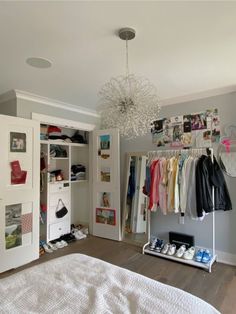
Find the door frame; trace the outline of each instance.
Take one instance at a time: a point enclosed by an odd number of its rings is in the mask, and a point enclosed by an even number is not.
[[[59,127],[85,131],[89,132],[89,167],[88,172],[89,190],[91,193],[92,189],[92,182],[91,178],[93,171],[93,136],[92,132],[96,129],[97,125],[95,124],[91,124],[73,120],[61,118],[59,117],[32,112],[31,115],[31,119],[39,121],[40,124],[55,125]],[[93,220],[92,201],[90,197],[89,199],[89,229],[91,234],[92,234],[93,228]]]

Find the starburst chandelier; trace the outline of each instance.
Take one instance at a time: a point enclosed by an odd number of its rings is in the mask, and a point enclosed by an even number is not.
[[[135,30],[130,28],[122,28],[119,32],[119,38],[126,41],[126,73],[124,76],[120,76],[113,78],[100,89],[99,96],[99,105],[98,110],[101,116],[101,126],[103,129],[108,128],[119,128],[121,136],[130,139],[147,134],[150,130],[150,127],[153,121],[157,120],[159,116],[160,107],[158,98],[156,94],[156,87],[150,83],[148,79],[142,77],[138,77],[129,73],[129,68],[128,41],[135,37]]]

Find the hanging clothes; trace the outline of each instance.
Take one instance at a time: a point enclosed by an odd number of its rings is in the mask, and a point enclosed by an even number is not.
[[[222,210],[226,211],[232,209],[232,205],[230,197],[227,186],[225,181],[224,176],[214,156],[214,163],[213,164],[210,156],[202,155],[199,160],[196,169],[196,187],[197,209],[197,213],[198,217],[202,217],[204,212],[208,213],[213,211],[213,209],[218,210]],[[213,205],[212,188],[214,185],[214,207]]]
[[[164,157],[157,157],[149,159],[146,170],[146,177],[144,193],[149,196],[149,204],[148,209],[155,212],[158,206],[164,215],[170,213],[180,213],[182,217],[186,214],[194,220],[203,220],[206,214],[212,212],[213,208],[213,186],[215,190],[214,196],[215,210],[228,210],[232,209],[232,205],[224,176],[215,158],[213,164],[210,156],[205,155],[197,156],[191,156],[190,151],[185,151],[178,156]],[[171,154],[169,152],[167,156]]]
[[[168,180],[167,175],[167,161],[165,158],[161,158],[160,161],[159,166],[160,170],[160,174],[159,193],[159,206],[163,214],[166,215],[167,213],[167,184]]]
[[[151,177],[150,195],[149,206],[148,208],[152,211],[156,211],[159,204],[159,191],[160,175],[159,160],[154,160],[156,161],[153,161],[150,167]]]

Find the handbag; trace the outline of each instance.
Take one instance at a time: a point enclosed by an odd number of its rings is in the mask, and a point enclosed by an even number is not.
[[[55,212],[57,218],[63,218],[68,212],[68,210],[62,200],[63,199],[59,199],[58,202],[56,210],[56,214]],[[60,205],[61,203],[61,207],[60,209]]]

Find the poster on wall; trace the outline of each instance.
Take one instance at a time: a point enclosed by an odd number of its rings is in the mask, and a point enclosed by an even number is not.
[[[210,147],[214,143],[218,143],[220,140],[220,120],[219,116],[218,109],[208,109],[208,110],[191,114],[187,114],[182,116],[176,116],[174,117],[161,119],[153,122],[151,130],[153,143],[157,145],[158,147],[162,146],[175,148],[178,147]]]
[[[96,223],[100,223],[115,226],[116,224],[116,210],[114,209],[108,209],[100,208],[96,208]]]
[[[208,128],[207,127],[207,121],[206,112],[199,112],[201,113],[196,113],[191,115],[191,123],[192,131],[200,130]]]
[[[22,204],[15,204],[11,205],[7,205],[5,209],[5,246],[7,250],[22,245],[22,214],[21,216],[22,210]]]
[[[176,117],[171,117],[171,123],[173,130],[173,137],[171,145],[171,147],[182,147],[183,145],[182,141],[183,133],[183,116],[174,116]]]
[[[157,144],[158,147],[163,146],[164,146],[164,141],[163,124],[163,119],[155,121],[154,120],[151,131],[153,136],[152,139],[153,144]]]
[[[99,195],[99,203],[101,207],[103,207],[107,208],[111,207],[111,193],[109,192],[100,192]]]
[[[165,118],[164,120],[163,118],[163,140],[164,144],[166,147],[170,147],[171,144],[173,140],[173,129],[171,121],[169,118]]]
[[[26,135],[25,133],[11,132],[10,133],[10,152],[13,152],[22,153],[26,152]]]

